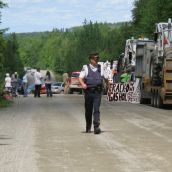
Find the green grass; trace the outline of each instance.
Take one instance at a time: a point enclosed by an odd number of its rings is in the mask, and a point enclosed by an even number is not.
[[[8,100],[7,100],[2,97],[0,97],[0,108],[6,107],[11,106],[9,105],[13,102]]]

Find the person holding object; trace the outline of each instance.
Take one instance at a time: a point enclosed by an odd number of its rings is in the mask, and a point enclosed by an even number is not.
[[[93,115],[94,134],[99,134],[101,133],[100,124],[100,110],[101,99],[103,88],[103,83],[104,73],[102,68],[101,70],[101,66],[98,63],[99,58],[99,54],[96,52],[94,52],[90,54],[89,57],[90,64],[84,65],[81,72],[80,73],[79,77],[79,81],[81,85],[84,90],[85,96],[84,95],[85,101],[85,109],[86,129],[86,133],[90,133],[91,131],[92,121],[92,117]]]

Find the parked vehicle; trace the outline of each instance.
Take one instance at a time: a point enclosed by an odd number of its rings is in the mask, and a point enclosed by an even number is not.
[[[150,42],[141,43],[137,45],[136,56],[136,77],[140,78],[141,98],[140,103],[144,103],[146,99],[150,99],[151,101],[151,105],[154,107],[161,108],[164,104],[168,104],[172,105],[172,26],[171,21],[170,19],[168,23],[158,23],[156,27],[155,40]]]
[[[40,93],[42,94],[46,94],[46,88],[45,84],[42,84],[41,87]]]
[[[80,72],[76,71],[77,72],[72,72],[70,79],[69,89],[68,93],[69,91],[69,94],[73,94],[73,92],[80,92],[78,93],[82,94],[82,88],[79,81],[79,76]]]
[[[52,84],[51,87],[52,93],[57,94],[59,93],[60,94],[64,93],[64,83],[62,82],[56,82]]]

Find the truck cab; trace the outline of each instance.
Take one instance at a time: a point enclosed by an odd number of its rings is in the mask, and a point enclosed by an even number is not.
[[[75,92],[80,92],[78,93],[82,94],[82,88],[80,84],[79,79],[80,72],[79,71],[75,71],[71,73],[71,75],[69,83],[69,92],[68,90],[69,94],[73,94]]]

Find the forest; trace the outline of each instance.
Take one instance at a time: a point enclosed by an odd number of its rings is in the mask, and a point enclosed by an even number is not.
[[[115,23],[94,23],[85,19],[82,26],[73,28],[63,29],[52,28],[52,31],[25,33],[17,33],[6,34],[6,28],[0,28],[0,91],[3,90],[5,73],[14,73],[16,70],[22,77],[24,66],[35,68],[35,67],[39,67],[42,69],[48,69],[53,71],[58,74],[63,74],[61,73],[81,70],[82,65],[88,63],[88,54],[93,51],[99,52],[100,56],[100,61],[105,61],[111,59],[117,59],[120,54],[124,52],[125,43],[126,39],[133,37],[135,38],[144,37],[152,39],[155,31],[155,24],[159,22],[167,22],[168,18],[172,18],[172,0],[135,0],[133,3],[132,16],[132,20],[127,22]],[[9,5],[0,0],[0,10],[7,7]],[[0,22],[1,24],[1,17]]]

